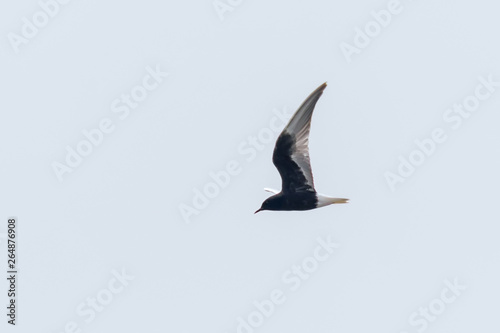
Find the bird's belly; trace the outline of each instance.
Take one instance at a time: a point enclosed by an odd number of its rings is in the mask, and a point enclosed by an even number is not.
[[[287,210],[308,210],[316,208],[317,198],[315,193],[305,192],[307,193],[300,193],[289,195],[286,201],[287,203],[285,206]]]

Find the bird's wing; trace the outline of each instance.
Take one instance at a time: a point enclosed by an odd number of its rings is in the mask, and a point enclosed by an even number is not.
[[[310,162],[308,145],[311,119],[314,108],[323,91],[326,87],[326,82],[315,90],[303,103],[292,117],[278,138],[275,147],[273,155],[273,162],[280,174],[282,179],[282,191],[285,193],[301,191],[315,191],[312,172]]]

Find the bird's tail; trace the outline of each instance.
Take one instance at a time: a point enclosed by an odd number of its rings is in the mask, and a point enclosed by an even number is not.
[[[327,206],[325,205],[335,204],[348,203],[349,201],[349,199],[341,198],[334,198],[326,196],[319,194],[317,194],[318,200],[318,207]]]

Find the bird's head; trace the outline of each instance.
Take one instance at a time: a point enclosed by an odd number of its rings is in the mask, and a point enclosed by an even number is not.
[[[262,203],[261,208],[258,209],[254,214],[255,214],[261,211],[268,210],[278,210],[279,206],[278,208],[279,202],[278,204],[279,198],[278,200],[277,196],[272,196],[267,199]]]

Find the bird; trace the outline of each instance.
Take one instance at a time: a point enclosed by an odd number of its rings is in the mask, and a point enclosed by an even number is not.
[[[341,198],[334,198],[317,193],[315,189],[310,161],[309,150],[308,146],[312,115],[316,104],[328,84],[325,82],[309,95],[291,118],[277,139],[273,153],[272,160],[280,175],[282,180],[282,188],[280,192],[276,190],[265,188],[265,190],[274,194],[263,202],[261,206],[254,214],[264,210],[277,211],[300,211],[309,210],[333,204],[349,203],[349,199]]]

